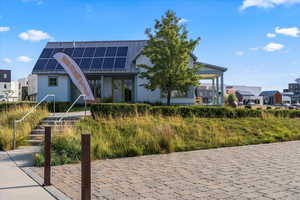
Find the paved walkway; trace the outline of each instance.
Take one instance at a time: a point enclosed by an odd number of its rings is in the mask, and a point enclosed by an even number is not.
[[[187,152],[175,153],[164,155],[155,155],[121,159],[117,159],[96,161],[92,163],[92,199],[134,199],[171,200],[175,199],[186,200],[200,199],[241,200],[247,199],[268,200],[273,199],[296,200],[300,200],[300,141],[290,142],[215,149]],[[58,166],[53,168],[53,181],[54,185],[66,194],[74,199],[80,199],[80,164]],[[36,172],[42,176],[42,169],[38,168],[31,168]]]
[[[21,169],[16,166],[15,162],[11,160],[6,152],[0,151],[0,200],[55,200],[53,197],[34,181],[25,174]],[[18,153],[14,152],[14,155],[18,155]],[[22,156],[20,155],[21,160],[23,160]],[[25,162],[21,162],[22,164],[26,164]]]

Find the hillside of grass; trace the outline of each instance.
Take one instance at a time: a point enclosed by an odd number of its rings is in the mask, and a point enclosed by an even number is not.
[[[9,150],[13,148],[13,121],[16,120],[21,119],[31,108],[31,107],[24,105],[23,106],[19,106],[13,109],[7,110],[9,111],[4,111],[0,112],[0,150]],[[17,124],[16,135],[16,144],[17,148],[19,146],[26,145],[25,141],[33,128],[38,124],[40,120],[48,115],[48,111],[44,109],[38,109],[30,115],[22,122]]]
[[[275,117],[251,118],[232,119],[224,118],[200,118],[192,117],[188,118],[176,117],[162,117],[148,115],[150,116],[134,117],[104,118],[99,118],[95,120],[90,118],[82,120],[78,123],[75,129],[67,129],[62,133],[54,133],[52,145],[53,149],[52,165],[56,165],[76,162],[80,160],[80,153],[81,149],[80,142],[80,133],[92,133],[92,145],[91,150],[93,159],[117,158],[122,157],[146,155],[151,154],[168,153],[176,151],[184,151],[213,148],[275,142],[284,141],[296,140],[300,139],[300,119],[294,118],[279,118]],[[44,162],[43,153],[39,153],[36,157],[36,165],[40,165]]]

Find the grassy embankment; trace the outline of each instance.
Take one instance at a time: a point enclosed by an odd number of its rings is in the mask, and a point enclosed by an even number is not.
[[[0,112],[0,150],[8,150],[12,149],[13,141],[13,120],[19,119],[25,115],[30,109],[30,107],[28,106],[19,106],[14,109],[10,109],[10,110],[6,112],[4,111]],[[17,146],[19,146],[26,145],[26,141],[25,141],[33,128],[37,125],[40,120],[48,115],[47,111],[43,109],[38,109],[33,113],[26,118],[23,122],[17,124],[16,141]]]
[[[52,164],[55,165],[76,162],[80,160],[80,133],[92,133],[92,145],[91,150],[93,159],[115,158],[120,157],[134,156],[163,153],[168,153],[176,151],[183,151],[232,146],[266,143],[295,140],[300,139],[300,118],[279,118],[272,116],[265,116],[262,118],[242,118],[238,119],[218,118],[202,118],[162,117],[147,115],[149,116],[137,117],[110,118],[86,119],[78,122],[76,129],[66,129],[63,133],[55,134],[53,138],[53,149]],[[43,162],[43,154],[36,155],[36,165],[41,165]]]

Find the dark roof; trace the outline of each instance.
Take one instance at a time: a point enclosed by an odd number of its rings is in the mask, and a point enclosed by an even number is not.
[[[236,92],[243,96],[254,96],[254,94],[250,93],[252,92],[246,91],[237,90]]]
[[[271,91],[265,91],[261,92],[259,96],[273,96],[277,93],[281,93],[279,91],[275,90]]]
[[[224,72],[227,71],[227,68],[222,67],[214,65],[201,62],[196,62],[196,64],[201,65],[205,67],[210,68]]]
[[[63,42],[48,42],[45,48],[43,49],[57,49],[74,48],[102,47],[128,47],[128,49],[126,59],[125,69],[129,69],[131,66],[133,60],[138,54],[141,50],[146,44],[148,40],[123,40],[121,41],[118,40],[114,41],[85,41]],[[48,67],[44,67],[44,70],[40,70],[40,67],[36,64],[33,70],[34,74],[38,73],[51,72],[57,72],[58,64],[55,69],[55,66],[50,72]],[[43,59],[40,55],[39,60]],[[61,67],[60,70],[62,70]],[[84,68],[83,71],[85,71]]]
[[[0,70],[0,82],[11,82],[11,70]],[[4,75],[5,74],[7,75]]]

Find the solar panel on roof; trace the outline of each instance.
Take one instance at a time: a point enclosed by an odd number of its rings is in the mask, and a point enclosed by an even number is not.
[[[114,57],[116,55],[117,47],[108,47],[106,53],[106,55],[104,56],[109,57]]]
[[[96,48],[96,51],[94,57],[104,57],[106,51],[106,47],[98,47],[100,48]]]
[[[90,67],[92,60],[91,58],[83,58],[81,61],[79,66],[81,67],[79,68],[86,69],[88,70]]]
[[[81,59],[80,58],[75,58],[74,60],[79,66]]]
[[[70,56],[72,56],[73,52],[74,52],[74,48],[66,48],[62,51],[65,53]]]
[[[64,69],[58,62],[58,66],[57,64],[55,71],[64,71]]]
[[[49,59],[45,68],[45,70],[50,71],[51,71],[55,70],[56,66],[58,62],[57,63],[56,59]]]
[[[41,58],[49,58],[53,50],[54,49],[49,48],[45,48],[42,53],[40,57]]]
[[[53,55],[59,52],[63,52],[63,48],[55,48],[52,52],[50,56],[50,58],[53,58]]]
[[[129,47],[118,47],[117,54],[117,56],[127,56],[128,48]]]
[[[73,57],[82,57],[84,52],[84,49],[86,48],[75,48],[73,55]]]
[[[49,59],[39,59],[36,63],[34,67],[34,70],[43,70],[48,60]]]
[[[116,59],[112,58],[104,58],[104,63],[103,61],[102,69],[112,69],[114,65],[114,60]]]
[[[103,60],[103,58],[96,58],[92,59],[92,61],[91,68],[89,69],[94,70],[100,70],[102,66]]]
[[[114,65],[115,68],[125,68],[126,60],[126,58],[116,58]]]
[[[96,48],[90,47],[88,48],[86,48],[84,52],[83,57],[94,57],[95,52]]]

